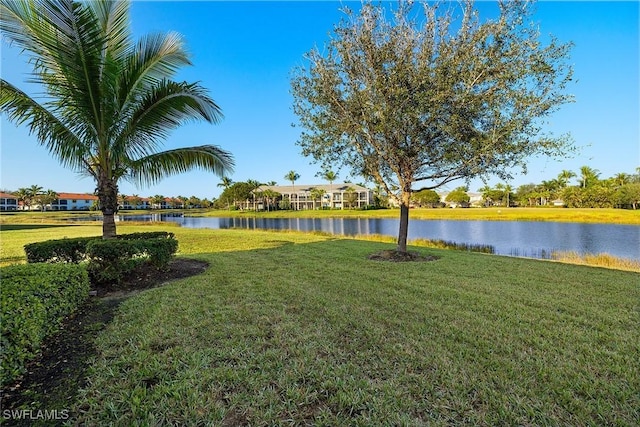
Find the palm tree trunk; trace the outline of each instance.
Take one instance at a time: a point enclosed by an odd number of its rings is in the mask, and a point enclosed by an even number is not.
[[[409,207],[411,195],[411,191],[403,191],[401,196],[400,211],[400,221],[398,238],[397,245],[397,251],[405,253],[407,252],[407,239],[408,233],[409,211]]]
[[[117,213],[118,203],[117,197],[118,191],[118,185],[110,179],[104,178],[98,182],[97,194],[100,205],[100,209],[103,215],[103,239],[115,238],[116,234],[115,215]]]

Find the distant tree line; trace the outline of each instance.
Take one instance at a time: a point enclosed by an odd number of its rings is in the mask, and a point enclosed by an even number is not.
[[[58,193],[50,189],[44,191],[42,186],[35,185],[31,185],[33,186],[20,188],[16,191],[12,193],[18,200],[20,202],[22,202],[23,209],[31,209],[31,206],[38,206],[42,211],[46,211],[47,207],[54,203],[58,198]]]
[[[485,186],[479,190],[482,194],[484,206],[537,206],[560,205],[573,208],[611,208],[638,209],[640,202],[640,168],[636,168],[636,174],[618,173],[608,178],[601,178],[598,170],[588,166],[582,166],[578,172],[563,170],[555,179],[545,180],[538,184],[531,183],[519,186],[514,192],[510,185],[499,184],[494,187]],[[575,178],[575,184],[570,186],[570,181]]]
[[[574,208],[609,208],[636,209],[640,208],[640,168],[636,168],[636,174],[618,173],[608,178],[600,178],[600,171],[584,165],[578,173],[564,169],[555,179],[545,180],[538,184],[533,183],[521,185],[515,189],[509,184],[499,183],[492,187],[487,184],[477,191],[482,194],[482,206],[489,207],[544,206],[559,205]],[[194,196],[167,197],[158,194],[148,198],[152,208],[166,207],[176,209],[208,208],[221,209],[237,209],[241,205],[261,199],[265,210],[291,209],[288,200],[282,198],[281,194],[272,190],[255,191],[264,185],[273,186],[277,184],[274,180],[264,183],[251,179],[237,183],[224,176],[218,186],[224,189],[219,198],[203,199]],[[21,188],[13,193],[27,210],[36,205],[43,210],[58,199],[58,194],[52,190],[43,191],[39,185],[33,185],[27,188]],[[445,206],[440,194],[433,190],[420,190],[412,193],[412,206],[432,208]],[[444,201],[459,206],[466,206],[470,203],[469,188],[461,185],[448,193]],[[377,185],[373,190],[374,199],[373,207],[382,208],[390,207],[393,196],[386,193]],[[130,195],[119,194],[119,207],[140,208],[143,199],[136,194]],[[309,194],[311,199],[319,203],[325,194],[323,189],[312,188]],[[326,171],[319,175],[332,184],[338,177],[334,172]],[[352,205],[350,198],[357,198],[357,193],[346,191],[344,201],[346,207]],[[284,177],[293,183],[301,177],[295,171],[291,171]],[[575,184],[570,186],[570,181],[575,178]],[[99,209],[97,205],[93,209]]]

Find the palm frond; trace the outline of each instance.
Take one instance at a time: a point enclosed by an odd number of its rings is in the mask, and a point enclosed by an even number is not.
[[[156,151],[159,144],[154,142],[167,138],[170,131],[187,122],[202,119],[212,123],[218,122],[222,116],[220,108],[209,96],[206,90],[198,84],[177,83],[170,81],[163,81],[158,84],[137,103],[128,121],[123,123],[123,129],[117,140],[113,145],[113,150],[115,154],[126,153],[129,158],[143,157]]]
[[[149,88],[165,79],[171,79],[179,67],[191,64],[181,36],[175,32],[167,34],[157,34],[144,37],[139,41],[128,57],[120,81],[119,103],[123,111],[129,110],[131,104],[135,104],[139,99]]]
[[[103,123],[103,117],[100,110],[100,88],[103,50],[106,44],[106,37],[92,10],[79,3],[68,0],[32,0],[24,2],[2,2],[2,10],[1,27],[4,35],[24,49],[32,54],[34,70],[33,77],[34,81],[44,84],[50,98],[55,100],[60,115],[75,116],[76,120],[91,124],[98,132]]]
[[[131,53],[132,49],[129,14],[130,6],[129,2],[125,1],[93,1],[87,3],[87,7],[93,10],[93,13],[100,23],[103,33],[108,37],[105,51],[117,61],[124,61]]]
[[[195,169],[210,171],[221,177],[233,172],[234,162],[230,153],[216,146],[209,145],[175,149],[150,155],[135,161],[128,165],[129,174],[127,178],[139,185],[151,185],[166,177]]]
[[[46,147],[53,156],[59,159],[62,164],[78,171],[86,167],[83,161],[87,156],[87,147],[77,133],[59,119],[53,113],[23,92],[4,80],[0,78],[0,111],[11,121],[18,125],[27,124],[30,132],[35,135],[40,144]]]

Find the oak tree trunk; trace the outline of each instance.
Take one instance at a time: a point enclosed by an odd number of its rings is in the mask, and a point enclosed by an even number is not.
[[[407,239],[408,233],[409,213],[409,209],[411,194],[411,192],[406,190],[402,192],[400,203],[400,221],[398,237],[397,246],[397,251],[405,253],[407,252]]]

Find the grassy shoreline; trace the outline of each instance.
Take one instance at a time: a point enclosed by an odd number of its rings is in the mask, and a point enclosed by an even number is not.
[[[640,211],[613,209],[574,209],[552,208],[477,208],[457,209],[443,208],[435,209],[418,208],[410,210],[410,219],[435,220],[475,220],[498,221],[543,221],[566,222],[640,225]],[[399,218],[399,209],[382,209],[380,210],[329,210],[264,212],[219,210],[194,213],[184,212],[187,216],[240,217],[303,218],[358,217],[356,218]]]
[[[418,208],[410,210],[410,219],[435,220],[535,221],[640,225],[640,210],[603,209],[542,208],[482,208],[452,209],[448,208],[430,209]],[[182,213],[187,216],[222,217],[303,218],[391,218],[395,219],[399,217],[399,210],[395,209],[365,210],[325,210],[279,211],[265,212],[222,210],[189,209],[185,210],[120,211],[125,215],[165,213]],[[40,222],[68,222],[92,216],[99,216],[99,212],[1,212],[0,217],[0,226],[13,223]]]

